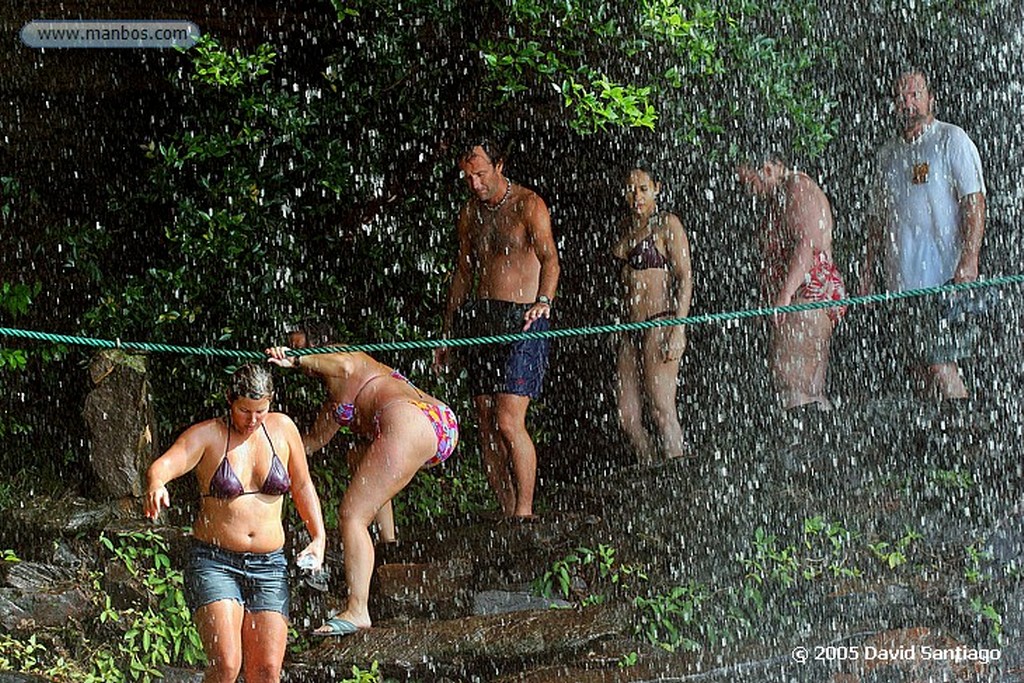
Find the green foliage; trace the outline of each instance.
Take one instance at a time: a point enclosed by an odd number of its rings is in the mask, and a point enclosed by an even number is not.
[[[913,543],[923,538],[921,534],[907,527],[905,535],[894,541],[879,540],[869,544],[870,551],[890,569],[894,569],[908,562],[908,554]]]
[[[485,61],[485,81],[497,105],[528,102],[534,106],[548,87],[561,95],[569,128],[582,135],[617,127],[663,128],[670,135],[713,150],[716,138],[733,124],[743,129],[758,128],[767,120],[783,122],[793,133],[791,142],[797,151],[819,155],[836,133],[835,98],[815,81],[815,72],[832,59],[832,48],[815,40],[816,5],[804,2],[757,2],[749,0],[720,0],[700,3],[674,0],[645,0],[620,10],[601,0],[568,3],[527,0],[510,3],[507,30],[503,35],[487,37],[475,45]]]
[[[161,666],[191,666],[205,661],[201,642],[183,595],[184,580],[181,572],[171,567],[166,540],[154,531],[119,533],[114,539],[102,534],[99,541],[150,593],[149,603],[119,610],[114,608],[109,595],[104,595],[99,623],[118,627],[122,638],[104,643],[92,659],[93,670],[86,683],[114,681],[140,681],[147,683],[162,676],[159,670]]]
[[[41,289],[41,283],[37,282],[32,285],[17,283],[1,282],[0,287],[0,308],[9,318],[14,319],[24,316],[29,312],[33,298],[38,295]],[[23,370],[28,362],[28,353],[22,349],[10,348],[3,346],[0,350],[0,372],[5,372]],[[0,420],[0,437],[13,426],[7,424],[7,420]]]
[[[953,489],[967,490],[973,487],[974,483],[973,475],[969,472],[962,471],[957,469],[950,470],[940,469],[934,469],[929,474],[932,480],[938,484]]]
[[[580,546],[574,552],[554,562],[553,566],[534,582],[534,590],[543,597],[548,598],[556,596],[569,600],[579,601],[583,606],[604,603],[609,596],[597,590],[615,590],[620,593],[630,581],[646,581],[647,577],[642,568],[636,565],[619,563],[616,558],[616,549],[600,543],[596,550]]]
[[[10,218],[13,212],[15,202],[20,193],[20,184],[16,178],[11,176],[0,176],[0,218],[5,219]]]
[[[55,344],[53,345],[38,345],[34,351],[0,345],[0,378],[4,378],[6,386],[10,386],[13,375],[25,372],[34,358],[42,366],[62,361],[66,353],[65,345]],[[22,319],[29,315],[37,298],[42,290],[42,283],[37,281],[31,284],[22,283],[0,282],[0,312],[13,321]],[[8,437],[26,437],[34,431],[32,425],[22,417],[20,412],[8,409],[0,412],[0,464],[4,461],[3,455],[5,451],[16,449],[7,446],[4,440]],[[16,474],[12,472],[5,478],[7,481]],[[0,502],[5,497],[0,494]]]
[[[7,671],[37,675],[50,680],[81,680],[81,672],[75,664],[61,655],[56,655],[34,634],[22,640],[5,633],[0,633],[0,672]]]
[[[799,587],[818,582],[858,577],[862,572],[854,563],[859,535],[819,515],[803,520],[799,542],[785,543],[760,527],[754,533],[751,552],[736,557],[743,574],[737,582],[719,581],[714,591],[697,582],[648,592],[640,592],[647,584],[647,576],[639,566],[619,564],[614,548],[601,544],[594,550],[582,547],[553,563],[552,567],[534,582],[534,589],[544,597],[556,596],[586,605],[604,602],[610,599],[628,597],[637,611],[636,633],[641,639],[670,651],[690,651],[737,641],[764,622],[768,603],[766,597],[786,596]]]
[[[794,544],[789,544],[782,548],[778,547],[778,538],[773,534],[768,533],[761,527],[757,528],[753,542],[753,552],[750,558],[742,555],[738,559],[745,569],[749,578],[760,584],[769,580],[779,583],[785,588],[791,587],[797,580],[799,576],[799,561],[796,556],[798,551]]]
[[[393,502],[396,523],[400,525],[408,524],[425,525],[443,518],[486,510],[492,503],[493,497],[483,471],[475,467],[461,467],[458,474],[447,469],[426,471],[418,474]]]
[[[767,533],[761,526],[755,532],[752,544],[752,552],[748,555],[742,554],[737,558],[755,587],[765,584],[775,584],[786,590],[802,580],[809,581],[824,577],[838,578],[860,576],[860,570],[850,566],[850,545],[858,536],[837,523],[827,521],[819,515],[804,520],[802,530],[802,542],[782,545],[776,535]],[[759,594],[752,593],[750,597],[759,599]]]
[[[987,602],[980,596],[976,596],[971,599],[970,605],[972,609],[980,618],[990,622],[989,633],[994,642],[1001,645],[1003,640],[1003,618],[1001,613],[994,604]]]
[[[633,603],[640,611],[637,632],[641,638],[666,650],[696,650],[733,642],[760,627],[768,616],[769,604],[775,606],[795,599],[793,591],[817,582],[860,576],[861,572],[853,563],[858,535],[838,523],[826,521],[821,515],[803,520],[799,541],[787,542],[759,527],[755,530],[749,553],[740,554],[736,559],[743,573],[737,583],[719,581],[713,593],[706,585],[693,582],[649,595],[636,597]]]
[[[639,655],[635,650],[622,656],[618,663],[619,668],[629,668],[637,665],[639,661]]]
[[[246,83],[256,82],[269,73],[269,68],[277,55],[270,46],[265,44],[258,46],[255,54],[247,55],[237,50],[228,51],[220,49],[218,42],[209,35],[204,35],[192,46],[194,51],[193,60],[195,70],[191,78],[204,84],[231,88],[236,88]]]
[[[352,676],[347,678],[342,679],[340,683],[387,683],[392,679],[385,679],[382,673],[379,669],[379,663],[375,660],[367,671],[356,665],[351,666]]]
[[[846,529],[839,523],[826,521],[820,515],[804,520],[803,532],[805,553],[802,562],[802,575],[804,579],[812,580],[824,575],[836,578],[844,577],[849,578],[856,577],[861,574],[860,570],[850,566],[851,544],[858,539],[859,535]]]
[[[982,563],[992,559],[992,552],[977,548],[974,544],[970,544],[965,549],[966,560],[964,574],[968,583],[974,584],[991,578],[982,568]]]
[[[695,627],[699,612],[709,596],[705,587],[696,583],[684,587],[678,586],[671,589],[668,593],[658,594],[651,597],[637,597],[633,603],[641,611],[640,622],[640,635],[648,641],[670,651],[681,649],[685,651],[699,650],[701,646],[697,640],[684,635],[684,629]]]
[[[14,284],[4,281],[0,286],[0,309],[7,313],[12,319],[27,314],[31,306],[33,298],[38,296],[42,286],[39,282],[29,285],[21,283]]]
[[[294,181],[281,169],[286,159],[302,159],[302,143],[297,141],[309,125],[296,97],[270,88],[268,78],[276,54],[266,44],[250,56],[224,50],[211,38],[205,36],[194,48],[191,70],[182,78],[182,86],[206,102],[173,138],[147,145],[146,154],[153,162],[148,191],[141,199],[171,210],[159,238],[168,255],[143,271],[110,279],[110,289],[87,316],[89,325],[121,338],[146,328],[150,342],[193,337],[195,328],[201,330],[200,339],[223,343],[233,341],[233,330],[251,331],[257,323],[270,327],[269,310],[261,316],[259,304],[284,295],[284,303],[295,306],[297,295],[280,276],[294,266],[291,238],[285,232],[293,214],[289,195],[295,196]],[[219,274],[214,288],[209,273]]]

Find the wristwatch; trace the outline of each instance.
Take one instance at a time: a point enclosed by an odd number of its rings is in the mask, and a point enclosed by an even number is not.
[[[540,304],[544,304],[548,306],[548,307],[552,307],[552,300],[547,296],[542,294],[537,296],[535,303]]]

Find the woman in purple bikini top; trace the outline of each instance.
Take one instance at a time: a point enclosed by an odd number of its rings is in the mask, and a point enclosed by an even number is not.
[[[297,555],[311,557],[314,568],[323,564],[326,536],[319,500],[309,472],[303,441],[293,421],[285,414],[271,411],[273,385],[269,367],[249,363],[232,373],[227,392],[229,411],[227,419],[212,418],[191,426],[149,467],[143,505],[146,517],[155,520],[171,500],[166,484],[193,471],[205,493],[192,527],[193,542],[185,568],[196,623],[205,624],[200,630],[205,652],[217,653],[221,661],[242,661],[278,680],[288,637],[287,562],[283,551],[285,539],[283,520],[284,494],[288,493],[312,540]],[[250,638],[245,631],[258,627],[261,638]],[[246,572],[234,572],[233,567],[246,567]]]
[[[246,491],[227,458],[229,447],[231,429],[229,425],[226,437],[224,455],[218,467],[210,481],[208,492],[203,496],[224,499],[236,498],[241,495],[261,494],[272,495],[282,495],[288,492],[292,483],[288,473],[277,454],[265,424],[260,424],[261,428],[271,448],[271,463],[269,472],[258,490]]]
[[[662,183],[650,169],[632,168],[622,177],[626,212],[619,226],[620,234],[610,253],[622,263],[620,271],[624,319],[632,323],[651,322],[663,319],[680,319],[688,317],[693,289],[693,280],[688,235],[677,215],[658,209],[658,201],[663,189]],[[638,329],[620,333],[616,363],[616,395],[620,426],[628,438],[638,461],[642,463],[683,457],[690,454],[678,415],[676,398],[680,362],[687,345],[686,326],[678,324]]]

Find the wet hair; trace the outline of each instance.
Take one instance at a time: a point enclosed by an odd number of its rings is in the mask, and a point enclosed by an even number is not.
[[[735,134],[730,136],[730,155],[735,167],[746,166],[758,169],[768,162],[777,162],[788,167],[794,163],[793,153],[799,133],[794,122],[789,118],[777,112],[766,111],[763,107],[756,106],[738,122]]]
[[[249,363],[237,368],[228,381],[227,396],[229,403],[241,398],[257,400],[273,396],[274,391],[272,374],[266,366],[254,363]]]
[[[318,319],[312,318],[308,318],[291,325],[288,329],[288,334],[300,333],[305,335],[307,347],[317,347],[333,345],[337,336],[329,324],[325,323]]]
[[[621,171],[621,176],[624,181],[628,180],[630,174],[634,171],[641,171],[647,174],[651,181],[655,183],[663,183],[664,179],[664,175],[659,169],[656,164],[653,164],[646,160],[637,160],[635,163],[624,166]]]
[[[493,139],[488,137],[471,138],[459,148],[458,161],[461,163],[466,161],[474,155],[476,147],[480,147],[487,156],[491,163],[496,166],[497,164],[505,161],[507,156],[507,150]]]
[[[934,94],[931,78],[926,70],[916,65],[904,65],[898,72],[897,77],[893,85],[894,90],[901,79],[910,76],[919,76],[923,79],[926,89],[930,94]]]
[[[753,168],[759,168],[766,163],[776,162],[788,167],[790,161],[789,156],[780,145],[779,139],[766,135],[755,135],[748,138],[737,151],[736,158],[736,166],[749,166]]]

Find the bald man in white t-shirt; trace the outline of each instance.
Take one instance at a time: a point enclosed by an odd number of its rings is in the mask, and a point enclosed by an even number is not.
[[[894,108],[902,134],[882,147],[877,158],[878,175],[868,236],[867,257],[862,293],[873,291],[874,260],[881,251],[888,291],[900,291],[977,280],[979,271],[979,257],[985,222],[985,188],[980,158],[976,146],[961,128],[934,118],[934,98],[925,75],[918,70],[903,73],[896,81]],[[936,316],[915,333],[930,343],[919,358],[925,370],[926,391],[942,399],[964,399],[969,395],[956,361],[970,354],[969,345]]]

